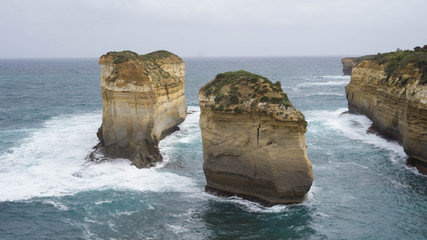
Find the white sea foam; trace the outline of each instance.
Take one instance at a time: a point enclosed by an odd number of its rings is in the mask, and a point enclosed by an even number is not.
[[[67,206],[63,204],[58,202],[45,200],[44,202],[43,200],[43,204],[46,204],[51,205],[58,209],[63,211],[67,211],[68,209],[68,207]]]
[[[179,234],[184,232],[188,232],[190,230],[188,229],[187,229],[181,226],[178,226],[170,224],[166,224],[165,226],[169,229],[175,234]]]
[[[343,93],[339,93],[323,92],[318,92],[320,93],[316,93],[311,95],[307,95],[307,97],[316,96],[345,96],[345,94]]]
[[[112,200],[107,200],[103,201],[99,201],[95,202],[95,205],[100,205],[105,204],[112,203]]]
[[[235,204],[242,208],[244,210],[249,212],[268,213],[276,213],[283,212],[287,210],[289,206],[287,205],[277,205],[270,207],[265,207],[255,202],[253,202],[243,199],[239,197],[227,197],[229,198],[218,197],[214,196],[215,200],[221,202],[227,202]]]
[[[329,79],[339,79],[350,80],[351,78],[351,76],[343,75],[324,75],[326,76],[322,76],[322,78]]]
[[[393,186],[397,188],[398,189],[407,188],[411,188],[410,186],[401,182],[400,181],[389,178],[387,178]]]
[[[392,163],[402,165],[407,169],[416,174],[422,176],[415,168],[406,165],[407,156],[403,148],[397,141],[385,139],[375,134],[368,133],[368,129],[372,126],[372,121],[363,115],[351,114],[341,114],[349,109],[344,108],[333,111],[309,111],[305,113],[308,122],[320,122],[324,126],[331,129],[348,138],[378,147],[386,150],[390,152],[389,159]],[[309,129],[309,131],[318,132],[320,129]]]
[[[394,164],[402,165],[406,169],[419,176],[423,177],[427,177],[427,176],[422,174],[414,167],[409,166],[405,163],[408,157],[404,151],[403,147],[396,140],[388,140],[375,134],[368,133],[368,129],[372,126],[372,121],[364,115],[352,114],[342,114],[348,110],[347,108],[343,108],[333,111],[308,111],[304,113],[308,122],[321,122],[323,126],[327,127],[348,138],[378,147],[386,150],[390,152],[388,159]],[[318,132],[322,129],[309,129],[310,132]],[[368,167],[360,165],[359,167],[367,168]]]
[[[325,126],[348,138],[361,141],[365,143],[377,146],[390,151],[396,154],[400,157],[405,157],[407,156],[404,151],[402,146],[396,141],[390,141],[383,138],[375,134],[368,134],[367,131],[372,126],[372,121],[363,115],[351,114],[341,114],[349,109],[343,108],[332,111],[309,111],[305,113],[308,123],[317,121],[322,123]]]
[[[220,197],[216,197],[215,195],[215,200],[221,202],[227,202],[231,203],[236,204],[246,211],[251,212],[273,213],[276,213],[285,211],[288,207],[287,205],[277,205],[270,207],[265,207],[255,202],[252,202],[235,196],[226,198]]]
[[[33,132],[30,137],[24,139],[22,144],[9,150],[7,153],[0,155],[0,201],[10,201],[27,199],[35,197],[59,196],[72,194],[82,191],[112,189],[126,189],[138,191],[167,191],[190,192],[195,191],[194,183],[192,179],[168,172],[163,171],[160,167],[148,169],[138,169],[130,164],[128,160],[122,159],[96,164],[88,163],[85,159],[97,142],[96,132],[101,123],[101,113],[88,114],[69,116],[59,116],[45,122],[43,127]],[[184,121],[183,125],[188,124]]]
[[[298,84],[297,87],[303,88],[315,86],[338,86],[342,85],[343,86],[348,84],[350,82],[347,80],[343,80],[339,81],[331,81],[313,82],[306,82]]]
[[[172,134],[166,138],[159,142],[159,147],[160,151],[163,157],[163,163],[161,163],[157,166],[158,168],[163,167],[165,163],[169,162],[171,159],[170,153],[171,153],[176,143],[190,143],[197,139],[201,139],[201,135],[198,123],[199,125],[200,108],[195,106],[189,106],[188,109],[189,114],[187,116],[185,121],[179,125],[180,130]]]
[[[219,197],[205,193],[204,196],[213,200],[221,202],[228,202],[236,204],[244,210],[249,212],[268,213],[277,213],[286,211],[289,209],[289,205],[277,205],[270,207],[266,207],[254,202],[249,201],[235,196],[226,198],[222,197]],[[300,205],[310,205],[314,203],[316,198],[315,196],[319,189],[313,182],[310,191],[306,195],[306,199],[302,203],[293,205],[291,206]]]

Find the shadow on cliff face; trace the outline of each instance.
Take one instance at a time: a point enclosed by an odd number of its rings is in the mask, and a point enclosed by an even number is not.
[[[316,232],[309,224],[313,221],[312,216],[313,209],[308,206],[303,205],[285,206],[281,205],[271,208],[266,208],[254,203],[249,202],[236,198],[228,198],[236,200],[238,204],[234,201],[228,200],[220,201],[212,200],[208,201],[205,211],[201,213],[201,217],[205,222],[205,224],[211,234],[208,238],[215,239],[292,239],[323,238],[326,236],[319,236]]]
[[[427,164],[426,164],[422,162],[417,160],[418,159],[411,158],[409,157],[406,162],[407,165],[411,167],[415,167],[419,172],[420,173],[424,175],[427,175]]]

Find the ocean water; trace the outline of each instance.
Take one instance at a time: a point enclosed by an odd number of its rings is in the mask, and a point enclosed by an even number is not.
[[[178,131],[161,141],[160,149],[165,161],[152,169],[137,169],[124,159],[115,159],[99,164],[88,162],[86,157],[97,143],[96,132],[101,123],[102,107],[99,82],[100,72],[96,59],[6,60],[0,60],[0,239],[399,239],[427,239],[427,178],[405,164],[407,157],[399,143],[366,133],[372,122],[362,115],[342,114],[348,110],[344,88],[351,78],[342,75],[340,57],[291,57],[283,58],[186,58],[186,92],[189,114]],[[198,90],[218,73],[241,69],[247,70],[267,77],[274,82],[279,81],[295,107],[302,111],[308,122],[306,137],[309,157],[312,162],[315,180],[306,200],[303,204],[284,206],[280,205],[269,208],[237,198],[220,198],[204,193],[205,180],[202,168],[202,144],[199,126]]]

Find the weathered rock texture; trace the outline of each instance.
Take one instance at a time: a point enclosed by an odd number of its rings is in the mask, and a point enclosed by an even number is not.
[[[99,61],[101,68],[101,85],[103,104],[103,110],[102,125],[98,132],[101,148],[105,155],[114,157],[129,158],[135,166],[140,168],[153,166],[155,162],[161,161],[162,157],[158,148],[158,141],[185,119],[187,110],[184,88],[185,63],[178,56],[166,51],[157,51],[143,56],[130,51],[122,52],[110,52],[102,56]]]
[[[361,57],[353,69],[350,83],[346,87],[346,94],[348,101],[349,111],[365,114],[373,121],[373,124],[379,131],[400,141],[403,146],[406,153],[414,160],[422,164],[427,164],[427,62],[427,52],[400,51],[392,53]]]
[[[342,58],[341,60],[343,67],[343,74],[346,75],[350,75],[352,74],[352,70],[354,65],[354,59],[356,58]]]
[[[199,95],[199,101],[201,110],[200,125],[202,134],[204,163],[203,167],[207,182],[206,190],[227,195],[236,195],[268,205],[298,203],[304,200],[304,196],[310,189],[313,179],[312,165],[306,153],[305,136],[307,123],[302,113],[295,109],[289,101],[286,94],[282,90],[279,82],[275,84],[263,77],[243,71],[218,74],[216,78],[201,88]]]

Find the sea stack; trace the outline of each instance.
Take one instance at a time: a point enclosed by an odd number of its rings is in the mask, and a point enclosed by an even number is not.
[[[207,182],[206,191],[222,195],[235,195],[267,205],[299,203],[303,201],[312,184],[313,178],[312,166],[306,152],[305,135],[307,124],[302,113],[294,108],[281,88],[280,82],[274,83],[264,77],[244,71],[221,73],[199,90],[199,102],[201,111],[199,124],[202,132],[204,164],[203,168]]]
[[[364,56],[356,59],[355,67],[353,69],[350,82],[346,87],[346,94],[348,101],[348,107],[350,111],[363,114],[367,116],[373,121],[373,125],[379,132],[396,139],[402,144],[405,151],[410,158],[409,161],[416,164],[420,169],[425,171],[427,166],[427,45],[423,48],[417,47],[412,51],[406,50],[374,55]]]
[[[341,60],[343,67],[343,74],[345,75],[349,75],[347,76],[351,75],[354,63],[354,59],[356,58],[342,58]]]
[[[184,85],[185,63],[176,55],[167,51],[156,51],[142,56],[130,51],[121,52],[110,52],[102,56],[99,61],[101,68],[101,88],[103,103],[103,110],[102,125],[97,134],[100,141],[98,148],[107,156],[114,157],[127,158],[131,160],[132,164],[139,168],[154,166],[156,162],[161,161],[162,157],[158,148],[158,142],[166,135],[177,128],[177,125],[185,119],[187,109]]]

